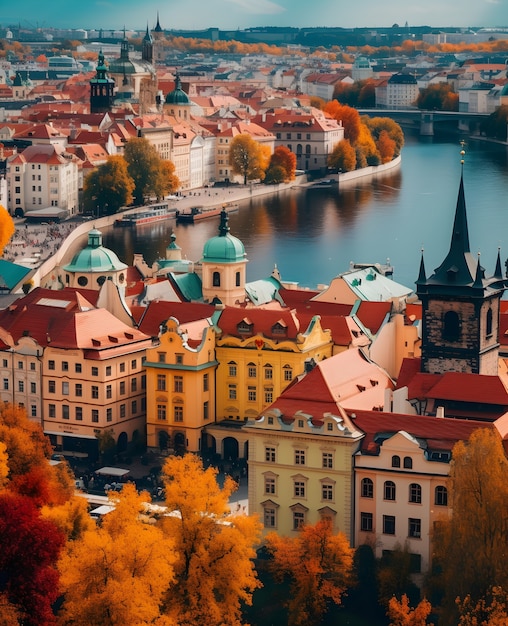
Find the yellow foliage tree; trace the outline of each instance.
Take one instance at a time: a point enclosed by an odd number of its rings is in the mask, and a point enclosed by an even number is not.
[[[8,465],[8,457],[6,449],[6,445],[0,440],[0,489],[2,489],[6,482],[9,470]]]
[[[11,216],[5,208],[0,203],[0,254],[2,254],[5,247],[11,238],[15,231],[15,226]]]
[[[506,626],[508,623],[508,594],[500,587],[493,587],[488,593],[486,598],[483,598],[474,603],[469,595],[462,601],[458,601],[458,605],[460,614],[459,626]]]
[[[281,582],[287,575],[291,580],[291,594],[288,602],[290,626],[307,626],[321,624],[323,615],[326,611],[326,603],[330,600],[336,604],[340,604],[343,595],[351,581],[351,576],[353,561],[353,552],[344,533],[333,534],[329,520],[321,520],[317,524],[304,526],[296,537],[283,537],[271,532],[266,538],[267,549],[273,556],[272,569],[275,579]]]
[[[162,523],[166,534],[174,539],[176,545],[177,561],[175,565],[176,584],[169,589],[166,599],[165,613],[181,626],[239,626],[241,622],[241,603],[250,604],[252,593],[260,585],[253,566],[254,546],[259,540],[261,527],[257,518],[243,514],[231,515],[228,502],[230,496],[237,487],[233,480],[227,477],[221,490],[217,482],[217,469],[211,468],[204,470],[200,460],[194,455],[188,454],[183,457],[172,457],[167,460],[163,468],[166,490],[166,506],[175,514],[163,518]]]
[[[59,562],[61,589],[65,600],[62,608],[61,623],[76,626],[138,626],[144,624],[171,624],[169,620],[160,615],[160,607],[163,595],[173,580],[174,544],[157,526],[143,521],[142,513],[149,498],[147,494],[138,494],[133,485],[126,485],[121,493],[114,495],[115,510],[106,515],[100,528],[87,531],[77,540],[68,542],[65,552]]]
[[[333,169],[340,170],[344,172],[353,171],[356,167],[356,153],[349,140],[345,139],[335,145],[328,159],[328,166]]]
[[[44,518],[52,521],[64,534],[68,540],[75,540],[82,536],[84,532],[90,530],[94,527],[94,523],[88,512],[88,503],[85,499],[78,496],[74,496],[59,506],[44,506],[41,510],[41,514]]]
[[[264,173],[268,165],[270,155],[265,146],[262,146],[248,134],[239,134],[231,141],[229,155],[229,162],[234,173],[242,176],[244,185],[249,180],[264,179]]]
[[[424,598],[414,609],[410,607],[408,596],[404,594],[400,602],[394,596],[390,599],[387,613],[390,620],[390,626],[427,626],[427,618],[432,609],[430,602]]]

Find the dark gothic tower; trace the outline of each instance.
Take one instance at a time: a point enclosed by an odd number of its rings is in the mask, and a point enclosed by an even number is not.
[[[99,54],[95,77],[90,80],[90,113],[102,113],[110,111],[113,104],[115,84],[114,80],[108,77],[107,72],[107,68],[105,64],[104,56],[101,49]]]
[[[470,252],[469,239],[463,180],[463,159],[461,165],[461,176],[450,248],[444,260],[431,276],[427,279],[422,255],[419,276],[417,282],[417,293],[422,303],[422,351],[421,370],[427,373],[441,373],[450,371],[498,375],[499,321],[500,300],[504,290],[499,251],[494,276],[487,277],[480,263],[480,257],[475,258]]]
[[[147,25],[146,32],[144,37],[142,41],[142,60],[152,64],[153,58],[153,40]]]

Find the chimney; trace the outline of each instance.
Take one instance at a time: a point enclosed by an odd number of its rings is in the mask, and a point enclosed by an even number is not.
[[[438,406],[436,412],[436,417],[439,418],[444,418],[445,416],[445,411],[443,406]]]

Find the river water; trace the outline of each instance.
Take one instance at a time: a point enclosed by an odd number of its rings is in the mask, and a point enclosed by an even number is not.
[[[230,231],[244,243],[248,260],[246,279],[250,281],[269,276],[276,264],[283,280],[297,282],[303,287],[315,288],[319,284],[328,283],[336,275],[348,269],[350,261],[385,263],[388,258],[395,269],[394,280],[415,289],[422,247],[428,274],[441,262],[448,251],[461,171],[459,138],[423,138],[407,135],[400,168],[376,180],[366,179],[334,189],[293,189],[275,195],[241,201],[239,211],[230,215]],[[482,253],[482,265],[493,274],[497,250],[500,246],[503,261],[508,257],[508,147],[472,140],[465,146],[464,180],[469,226],[471,253]],[[199,261],[205,241],[217,234],[219,220],[214,218],[194,225],[176,225],[173,221],[136,229],[110,229],[104,232],[104,245],[115,250],[122,261],[131,264],[133,253],[142,253],[149,264],[159,257],[163,257],[173,228],[185,258]]]

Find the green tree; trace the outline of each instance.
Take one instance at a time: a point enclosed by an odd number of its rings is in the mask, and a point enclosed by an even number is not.
[[[127,170],[127,164],[125,160],[121,155],[109,156],[107,161],[89,174],[85,179],[84,186],[83,198],[85,209],[93,212],[98,216],[106,214],[114,214],[123,206],[130,204],[132,201],[132,193],[134,189],[134,183]]]
[[[446,83],[439,83],[435,84],[432,84],[421,90],[416,101],[416,104],[419,109],[428,110],[458,111],[459,97],[453,90],[452,86]]]
[[[275,166],[270,166],[266,173],[264,181],[265,184],[277,184],[285,182],[286,172],[284,168],[280,165],[273,165]]]
[[[335,145],[328,159],[328,166],[332,169],[345,172],[352,171],[356,168],[356,153],[349,140],[345,139]]]
[[[407,545],[401,546],[397,544],[392,551],[385,553],[379,562],[378,569],[379,601],[383,606],[387,607],[390,600],[394,596],[401,599],[404,594],[409,598],[412,603],[418,602],[419,596],[419,591],[415,584],[411,580],[412,567],[411,562],[411,555]]]
[[[508,471],[508,461],[505,455],[500,435],[494,429],[487,428],[474,431],[467,442],[459,442],[453,447],[449,499],[453,513],[449,521],[443,521],[434,535],[434,559],[441,569],[440,583],[444,591],[443,608],[443,624],[458,624],[456,598],[463,599],[469,596],[472,605],[486,598],[493,587],[508,589],[508,573],[505,556],[508,552],[508,485],[506,479]]]
[[[262,166],[265,156],[261,148],[260,144],[247,134],[239,134],[231,141],[229,155],[229,162],[234,173],[243,176],[243,183],[246,184],[248,180],[254,180],[264,178],[264,173]]]
[[[508,118],[508,105],[502,105],[485,120],[482,123],[481,129],[488,137],[504,141],[507,139]]]
[[[136,137],[129,140],[125,146],[124,155],[127,165],[129,174],[134,182],[134,202],[139,205],[144,204],[145,200],[151,196],[156,194],[158,187],[158,181],[161,170],[160,162],[161,160],[155,148],[146,138],[140,137]]]
[[[282,582],[286,576],[291,580],[291,594],[288,602],[289,614],[288,625],[293,626],[308,626],[321,624],[329,601],[338,605],[351,581],[353,553],[344,533],[333,534],[329,520],[322,520],[314,525],[305,525],[295,537],[283,537],[275,533],[270,533],[266,538],[267,551],[273,556],[271,568],[276,580]]]

